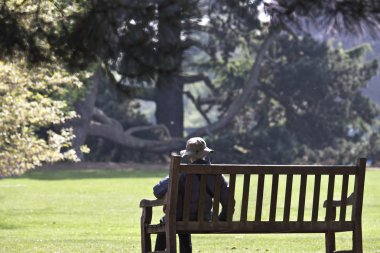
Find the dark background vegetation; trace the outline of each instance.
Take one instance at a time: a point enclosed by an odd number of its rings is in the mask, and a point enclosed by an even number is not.
[[[351,163],[359,156],[368,157],[373,164],[378,165],[380,161],[379,116],[377,84],[379,45],[377,39],[380,7],[373,1],[303,1],[273,1],[269,2],[241,0],[160,0],[138,1],[130,0],[56,1],[27,0],[23,1],[2,1],[0,9],[0,56],[2,61],[14,63],[23,59],[29,67],[63,65],[62,69],[74,75],[85,72],[91,76],[83,79],[82,91],[67,90],[76,96],[70,96],[65,93],[44,95],[65,101],[80,117],[57,124],[44,124],[32,129],[37,137],[46,139],[46,130],[58,131],[61,127],[72,127],[74,135],[73,147],[79,159],[88,161],[139,162],[167,161],[169,153],[183,149],[187,138],[201,135],[216,152],[212,156],[212,162],[262,163]],[[89,153],[83,155],[83,144],[91,148]],[[371,89],[365,89],[372,80]],[[8,93],[2,93],[3,101]],[[71,148],[67,146],[60,151]]]

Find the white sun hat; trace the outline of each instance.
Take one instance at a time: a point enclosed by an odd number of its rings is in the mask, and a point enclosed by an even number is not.
[[[204,157],[211,152],[213,152],[213,150],[207,147],[206,143],[203,138],[199,137],[193,137],[188,140],[186,144],[186,149],[181,151],[180,152],[181,157],[188,156],[189,156],[195,159],[195,160],[200,159]]]

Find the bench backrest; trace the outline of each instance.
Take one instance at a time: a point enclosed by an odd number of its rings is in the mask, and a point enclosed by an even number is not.
[[[195,165],[180,164],[180,156],[173,156],[171,160],[167,207],[167,221],[166,232],[172,236],[179,232],[204,233],[272,233],[344,231],[352,231],[354,221],[361,221],[366,161],[365,157],[358,159],[357,165],[351,166],[341,165],[337,166],[321,165],[237,165],[229,164]],[[194,221],[188,221],[191,184],[191,175],[200,174],[200,187],[198,213],[198,219]],[[216,175],[214,194],[213,213],[211,222],[203,220],[204,200],[207,193],[206,186],[206,175]],[[218,221],[221,174],[223,174],[229,178],[227,221],[223,222]],[[176,215],[179,178],[181,173],[186,173],[183,215],[183,221],[176,221]],[[339,209],[339,217],[335,222],[335,209],[333,205],[334,194],[337,199],[343,200]],[[347,206],[347,196],[352,193],[353,206]],[[326,200],[326,209],[322,206]],[[235,208],[232,204],[236,201]],[[347,217],[350,210],[351,216]]]

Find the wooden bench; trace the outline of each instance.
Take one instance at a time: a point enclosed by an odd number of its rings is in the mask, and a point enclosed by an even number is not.
[[[142,252],[151,252],[151,234],[166,232],[167,252],[176,252],[176,233],[206,234],[214,233],[233,234],[270,233],[325,233],[325,252],[363,252],[362,243],[362,215],[363,197],[366,163],[366,158],[359,158],[356,166],[298,165],[235,165],[231,164],[195,165],[180,164],[180,156],[173,156],[171,160],[165,224],[151,225],[152,213],[152,207],[164,205],[164,200],[141,200],[140,207],[142,208],[141,229]],[[191,179],[193,174],[200,174],[200,196],[198,217],[197,221],[189,220],[189,206]],[[205,221],[202,216],[204,208],[204,200],[206,192],[206,179],[208,175],[216,175],[213,208],[213,220]],[[227,217],[227,221],[218,221],[221,175],[229,176],[229,183]],[[176,221],[176,213],[179,177],[182,172],[186,174],[183,216],[183,221]],[[352,250],[336,251],[335,242],[335,232],[352,231]],[[310,191],[305,191],[310,181]],[[336,220],[337,209],[339,209],[339,216]],[[341,200],[333,200],[334,195]],[[266,195],[268,200],[262,205]],[[236,203],[235,208],[232,203],[235,198]],[[349,198],[347,193],[351,193]]]

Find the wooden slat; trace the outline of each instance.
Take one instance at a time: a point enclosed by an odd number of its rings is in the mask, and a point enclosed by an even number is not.
[[[251,221],[243,222],[237,221],[212,223],[214,222],[206,222],[202,223],[189,221],[189,223],[179,222],[177,224],[177,233],[183,233],[187,232],[192,233],[243,233],[247,234],[252,233],[321,233],[329,231],[341,232],[346,231],[353,231],[354,223],[350,221],[343,222],[335,221],[328,223],[323,221],[315,222],[308,221],[298,222],[259,222]]]
[[[151,225],[147,225],[146,228],[147,233],[152,234],[160,233],[165,232],[165,224],[155,224]]]
[[[212,219],[214,222],[218,220],[219,210],[220,197],[221,189],[221,185],[222,175],[216,175],[215,178],[214,195],[213,210],[213,214]]]
[[[166,214],[166,221],[165,219],[166,224],[165,228],[166,238],[166,249],[168,253],[175,252],[176,246],[176,218],[177,206],[178,192],[179,178],[180,156],[174,156],[171,160],[169,175],[170,181],[169,180],[168,191],[167,203]]]
[[[234,205],[235,201],[234,200],[235,190],[236,174],[230,174],[229,185],[228,196],[227,213],[227,221],[231,222],[234,210]]]
[[[285,195],[284,212],[284,221],[289,221],[290,211],[290,205],[292,201],[292,195],[293,179],[293,175],[287,175],[286,178],[286,184]]]
[[[149,233],[146,228],[151,222],[152,218],[152,207],[144,207],[143,210],[141,218],[141,244],[142,250],[143,252],[147,252],[151,251],[151,237]]]
[[[265,175],[263,174],[259,174],[258,179],[257,193],[256,202],[256,208],[255,217],[255,221],[261,221],[262,207],[263,198],[264,184]]]
[[[250,179],[250,175],[247,174],[245,175],[244,176],[243,192],[242,199],[241,215],[240,220],[243,221],[247,221],[247,215],[248,205],[249,193]]]
[[[329,253],[331,252],[331,253],[335,252],[336,245],[335,244],[335,232],[329,231],[325,233],[325,251]]]
[[[326,221],[328,221],[332,220],[333,212],[332,207],[332,203],[334,191],[335,175],[329,175],[328,186],[327,198],[326,215]]]
[[[199,195],[198,212],[198,221],[203,222],[204,220],[205,201],[206,193],[206,175],[201,175],[200,178],[200,190]]]
[[[272,178],[272,187],[271,194],[270,211],[270,216],[269,220],[273,222],[274,220],[275,222],[276,216],[277,203],[278,185],[279,176],[278,174],[274,174]]]
[[[180,172],[185,173],[208,174],[302,174],[320,174],[331,175],[329,174],[342,175],[347,174],[354,175],[356,172],[356,166],[327,166],[311,165],[307,166],[293,165],[286,165],[281,166],[277,165],[228,165],[224,164],[222,165],[218,164],[208,165],[193,165],[195,164],[188,165],[182,164],[180,167]]]
[[[185,184],[185,191],[184,198],[183,217],[183,221],[187,222],[189,221],[190,205],[191,199],[192,181],[193,175],[189,174],[186,175]]]
[[[315,175],[314,187],[313,200],[312,218],[312,221],[317,221],[318,219],[319,204],[320,190],[321,175]]]
[[[353,252],[363,252],[362,233],[362,210],[363,204],[364,184],[365,180],[366,162],[366,158],[359,158],[357,164],[357,174],[355,178],[354,190],[355,194],[354,203],[352,211],[352,219],[355,223],[355,226],[353,234]]]
[[[299,197],[298,214],[297,221],[303,221],[304,219],[305,198],[306,194],[307,176],[308,175],[301,175],[300,192]]]
[[[342,185],[341,200],[340,217],[339,221],[345,221],[346,216],[347,198],[348,185],[349,179],[349,175],[345,175],[343,176]]]
[[[143,199],[140,201],[140,206],[141,208],[145,207],[149,207],[162,206],[165,204],[165,199],[163,198],[161,199],[157,199],[153,200]]]

